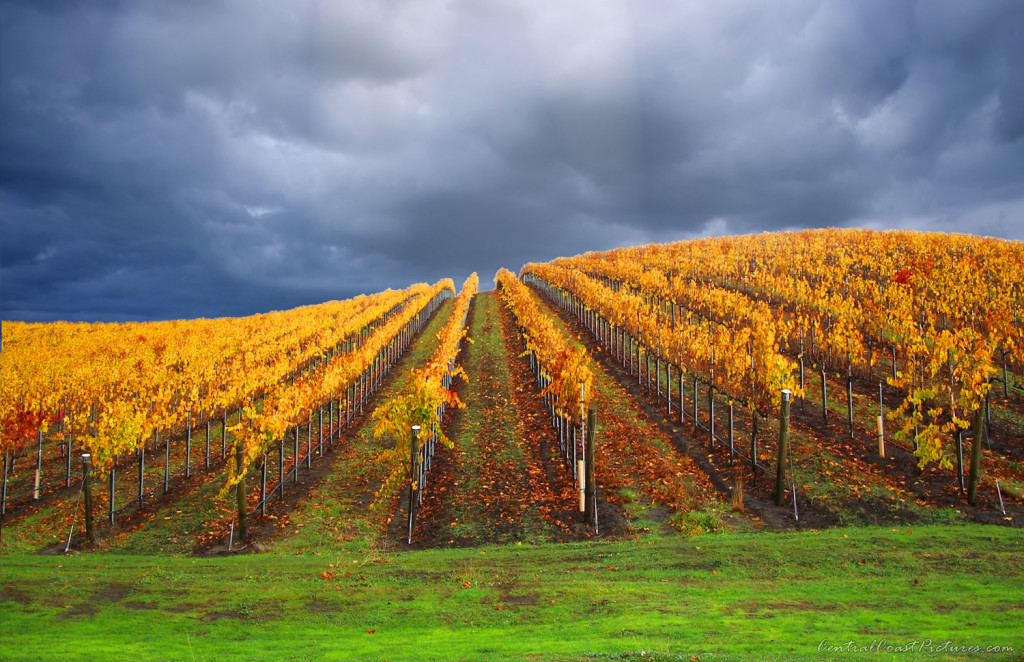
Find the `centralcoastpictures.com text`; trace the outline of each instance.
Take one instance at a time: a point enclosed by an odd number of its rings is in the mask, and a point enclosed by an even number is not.
[[[874,639],[867,643],[857,642],[852,640],[840,641],[833,641],[825,638],[818,643],[817,651],[823,653],[916,653],[961,654],[1014,653],[1014,646],[998,645],[959,644],[951,640],[915,639],[899,643],[893,643],[884,638]]]

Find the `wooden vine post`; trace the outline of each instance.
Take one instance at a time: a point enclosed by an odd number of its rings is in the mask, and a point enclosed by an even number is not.
[[[756,482],[757,476],[757,446],[758,424],[758,419],[757,410],[753,409],[751,413],[752,422],[751,429],[751,442],[750,458],[752,474],[752,482]]]
[[[821,368],[821,380],[822,388],[821,386],[822,398],[822,419],[827,421],[828,394],[826,368],[823,360]]]
[[[787,449],[789,432],[790,402],[791,391],[785,388],[781,393],[781,406],[777,464],[777,476],[775,488],[774,499],[776,505],[782,506],[785,498]]]
[[[9,468],[10,458],[9,460],[10,454],[5,451],[3,458],[3,468],[2,487],[0,487],[0,524],[2,524],[2,519],[6,511],[7,488]],[[70,444],[68,448],[69,458],[70,456]]]
[[[244,450],[240,435],[235,447],[236,471],[239,477],[236,487],[236,496],[237,516],[239,536],[239,540],[246,540],[248,531],[245,479]]]
[[[981,452],[983,438],[984,422],[984,407],[980,406],[975,412],[973,417],[972,432],[972,445],[969,472],[968,487],[968,502],[971,506],[976,505],[977,487],[980,472]]]
[[[417,479],[418,473],[417,464],[418,438],[421,427],[415,424],[412,428],[412,438],[410,446],[410,477],[408,499],[408,531],[407,544],[411,544],[412,533],[414,521],[415,493],[417,488]]]
[[[596,526],[597,521],[596,514],[596,480],[595,449],[596,411],[591,407],[587,413],[586,448],[585,505],[585,524]]]
[[[847,397],[848,417],[849,435],[850,439],[854,439],[855,435],[854,426],[854,412],[853,389],[853,379],[852,372],[847,375]]]
[[[88,452],[81,455],[82,461],[83,482],[82,483],[86,533],[87,540],[91,545],[96,542],[93,520],[92,503],[92,492],[91,475],[92,471],[91,460],[91,456]]]
[[[39,500],[40,492],[42,465],[42,451],[43,435],[41,427],[37,434],[38,443],[37,450],[37,458],[34,479],[33,500]]]

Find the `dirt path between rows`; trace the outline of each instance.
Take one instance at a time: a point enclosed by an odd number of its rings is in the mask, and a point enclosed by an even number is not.
[[[593,529],[583,524],[571,471],[561,460],[556,433],[549,420],[525,359],[519,356],[522,342],[510,313],[505,309],[497,292],[485,292],[475,298],[468,319],[470,342],[465,343],[459,360],[470,380],[457,382],[456,391],[467,408],[455,412],[445,427],[454,444],[452,448],[438,448],[428,480],[428,486],[414,531],[413,547],[423,547],[577,539],[593,536]],[[623,535],[622,518],[615,507],[601,499],[598,512],[609,522],[604,535]],[[391,527],[401,537],[398,526]]]

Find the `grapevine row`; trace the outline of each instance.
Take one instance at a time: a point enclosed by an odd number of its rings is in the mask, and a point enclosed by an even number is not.
[[[573,343],[562,334],[536,304],[529,289],[513,273],[501,268],[494,277],[506,307],[511,311],[520,330],[537,382],[552,417],[552,425],[558,430],[560,447],[581,493],[581,510],[583,505],[584,476],[592,469],[585,464],[585,446],[589,426],[594,424],[588,417],[593,379],[590,356],[584,347]],[[594,494],[592,488],[586,488],[590,494]]]
[[[892,356],[890,384],[904,394],[901,406],[891,416],[902,424],[901,437],[914,439],[921,464],[934,460],[950,464],[943,442],[950,433],[967,428],[969,419],[985,405],[997,362],[1001,359],[1004,396],[1007,388],[1007,363],[1018,363],[1020,340],[1020,285],[1009,274],[1021,274],[1021,244],[973,237],[861,231],[820,231],[786,235],[764,235],[625,249],[556,261],[628,283],[639,291],[673,302],[710,304],[730,315],[770,304],[780,345],[798,354],[802,369],[808,342],[822,364],[837,368],[834,359],[845,356],[845,372],[873,379],[873,369],[883,356]],[[903,358],[903,370],[898,370],[897,355]],[[887,259],[889,248],[897,259]],[[730,297],[732,306],[721,303]]]
[[[268,491],[261,486],[260,507],[279,490],[283,499],[283,485],[288,478],[298,479],[300,461],[298,445],[301,423],[311,424],[314,413],[318,412],[320,430],[324,407],[330,407],[330,418],[337,404],[339,424],[344,410],[346,423],[362,408],[369,394],[376,390],[390,368],[443,299],[451,296],[454,290],[451,279],[443,279],[428,290],[417,294],[399,311],[391,317],[350,354],[330,356],[317,369],[308,371],[286,384],[280,384],[243,408],[244,419],[232,429],[236,433],[235,464],[230,471],[224,490],[236,485],[235,495],[244,495],[244,480],[247,470],[254,465],[267,467],[267,453],[276,444],[280,458],[278,484]],[[289,430],[294,430],[295,455],[294,466],[286,474],[283,460],[285,439]],[[238,496],[238,516],[241,524],[248,512],[243,496]],[[307,465],[311,465],[312,441],[308,435]],[[265,473],[261,478],[261,485],[265,485]]]
[[[346,422],[374,388],[415,331],[409,323],[415,316],[422,323],[425,307],[451,292],[450,279],[431,287],[417,285],[410,289],[411,298],[400,302],[378,318],[355,328],[362,316],[341,325],[343,333],[348,336],[338,347],[332,347],[322,355],[313,357],[279,382],[250,395],[238,408],[238,423],[234,426],[236,449],[243,451],[243,465],[247,466],[263,449],[264,489],[266,484],[266,449],[254,443],[253,431],[266,432],[268,418],[282,413],[281,403],[287,401],[294,405],[292,420],[297,421],[302,410],[311,411],[306,418],[309,445],[306,460],[311,462],[312,448],[311,424],[313,405],[326,403],[326,393],[345,391],[345,399],[338,398],[338,431],[341,426],[341,413],[344,407]],[[138,493],[127,503],[119,504],[118,512],[137,503],[139,508],[159,486],[153,484],[151,475],[146,487],[147,450],[156,451],[163,441],[163,492],[169,490],[171,457],[169,433],[160,438],[159,431],[154,429],[151,439],[140,440],[136,447],[112,454],[111,461],[98,469],[109,476],[109,515],[112,522],[115,514],[115,471],[131,453],[136,456],[138,475]],[[186,415],[184,448],[185,464],[183,474],[186,479],[192,467],[190,448],[194,424],[189,411]],[[221,413],[221,457],[225,455],[228,423],[226,408]],[[206,469],[210,467],[210,424],[206,420]],[[298,426],[296,422],[295,479],[299,473]],[[335,434],[333,400],[330,409],[330,439]],[[319,448],[322,453],[323,408],[320,406],[320,438]],[[108,438],[96,436],[91,451]],[[229,485],[238,480],[237,464]],[[68,452],[68,475],[70,480],[70,452]],[[5,480],[9,460],[5,457]]]
[[[795,356],[799,362],[799,390],[803,390],[806,357],[816,358],[822,369],[822,407],[825,411],[825,367],[846,372],[850,431],[853,435],[853,374],[870,382],[879,379],[879,404],[884,413],[882,378],[897,391],[902,401],[887,416],[897,427],[897,439],[912,440],[920,467],[934,460],[950,468],[965,432],[973,436],[971,493],[975,485],[985,430],[991,427],[991,386],[1001,373],[1004,399],[1009,393],[1009,366],[1020,366],[1023,254],[1022,243],[964,236],[915,233],[828,230],[703,240],[630,248],[555,260],[551,265],[591,277],[616,295],[624,288],[638,300],[629,304],[653,313],[655,329],[635,334],[643,343],[665,353],[664,333],[681,326],[712,323],[737,336],[752,328],[755,336],[770,338],[777,356]],[[752,346],[747,348],[752,372],[758,367]],[[765,388],[760,396],[771,398],[775,388]],[[888,375],[878,364],[892,360]],[[625,325],[622,315],[608,318]],[[578,283],[563,282],[562,286],[573,289]]]
[[[411,372],[402,391],[374,411],[374,435],[379,439],[391,439],[395,444],[379,454],[378,460],[391,468],[389,474],[378,494],[392,495],[404,477],[410,481],[409,521],[411,542],[412,513],[414,505],[421,504],[437,441],[449,447],[451,443],[443,432],[442,423],[448,407],[460,408],[464,406],[451,388],[454,376],[465,374],[456,362],[466,330],[466,321],[470,304],[478,289],[479,280],[474,272],[464,283],[445,324],[438,334],[438,345],[425,366]]]
[[[719,324],[690,324],[668,325],[660,306],[651,300],[624,289],[617,290],[581,272],[550,264],[528,264],[523,269],[524,277],[532,277],[557,287],[577,306],[600,317],[602,332],[614,338],[617,347],[621,347],[627,336],[638,345],[638,355],[654,353],[657,361],[676,365],[680,372],[697,374],[708,384],[765,415],[776,408],[780,389],[796,390],[793,362],[779,354],[770,316],[754,318],[755,324],[729,328]]]
[[[193,413],[223,411],[285,379],[328,354],[351,350],[381,321],[412,296],[428,289],[426,285],[416,285],[402,292],[393,291],[279,313],[232,319],[120,324],[4,324],[5,344],[2,360],[5,378],[0,389],[1,452],[15,451],[55,424],[68,441],[75,440],[92,452],[97,465],[104,468],[115,454],[131,449],[138,439],[191,422]]]

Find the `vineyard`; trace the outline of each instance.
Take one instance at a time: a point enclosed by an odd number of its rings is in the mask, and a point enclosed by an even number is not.
[[[765,235],[627,249],[525,266],[522,275],[580,320],[590,336],[666,411],[727,454],[730,478],[755,483],[761,474],[774,474],[773,499],[778,506],[791,497],[794,520],[799,517],[796,475],[829,480],[810,467],[820,465],[823,453],[845,455],[881,478],[917,478],[911,492],[915,500],[955,501],[957,490],[968,505],[1007,515],[1005,492],[1020,497],[1022,483],[1020,436],[1021,390],[1012,380],[1021,365],[1021,252],[1019,246],[994,240],[935,235],[857,231],[805,232],[795,235]],[[778,420],[779,435],[763,434],[768,419]],[[908,454],[920,472],[907,474]],[[803,484],[803,496],[813,500],[813,488]],[[790,447],[790,436],[801,442]]]
[[[251,317],[117,324],[3,322],[0,398],[2,610],[40,610],[38,564],[120,564],[123,559],[255,564],[270,583],[275,560],[315,565],[313,604],[335,604],[332,591],[364,590],[389,565],[424,563],[419,573],[477,596],[498,619],[560,599],[558,587],[521,592],[509,567],[565,553],[595,575],[617,571],[622,557],[642,565],[647,544],[670,556],[685,548],[689,564],[708,548],[725,575],[729,548],[745,582],[758,545],[774,550],[772,532],[795,536],[790,554],[815,556],[800,543],[827,533],[865,547],[885,532],[924,555],[944,554],[942,531],[1001,541],[982,560],[1012,558],[1024,518],[1024,245],[964,235],[854,230],[820,230],[704,239],[588,253],[496,272],[494,291],[482,291],[475,273],[457,291],[452,279]],[[47,617],[72,625],[80,618],[65,602],[93,617],[76,579],[46,601]],[[985,604],[993,638],[1022,615],[1020,602],[998,595]],[[267,624],[293,609],[287,596],[277,608],[252,597],[243,620]],[[634,654],[615,632],[636,632],[620,616],[591,651]],[[488,580],[472,569],[488,550],[518,555]],[[396,597],[375,596],[368,612],[424,615]],[[0,658],[43,659],[58,651],[33,637],[39,653],[0,646]],[[675,578],[659,565],[656,578],[636,577],[638,595]],[[674,647],[670,638],[658,644],[661,651],[720,650],[743,657],[751,648]],[[820,598],[792,596],[779,586],[794,614]],[[214,630],[220,611],[195,607],[195,618]],[[917,527],[934,528],[925,548],[910,538]],[[325,652],[308,644],[290,657],[306,659]],[[397,657],[416,658],[418,649],[396,642]],[[387,652],[356,647],[358,657],[388,658]],[[387,628],[359,620],[362,637]],[[602,604],[595,599],[587,613],[601,621]],[[0,639],[14,636],[13,623],[0,626]],[[920,634],[893,622],[889,631]],[[133,592],[149,585],[134,574]]]

